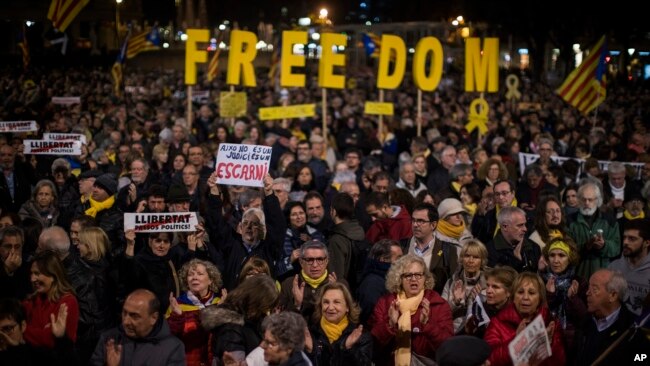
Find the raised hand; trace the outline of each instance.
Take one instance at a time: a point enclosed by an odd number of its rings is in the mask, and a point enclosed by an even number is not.
[[[145,200],[141,200],[138,204],[136,209],[136,213],[141,213],[145,210],[147,205],[147,201]]]
[[[178,315],[180,315],[182,314],[182,310],[175,297],[174,296],[173,292],[171,292],[169,296],[169,302],[172,312]]]
[[[567,292],[568,297],[570,298],[576,295],[579,289],[579,285],[578,281],[574,280],[573,280]]]
[[[305,282],[300,283],[299,279],[299,275],[295,275],[294,277],[292,289],[292,294],[294,298],[294,305],[299,308],[303,305],[302,304],[304,297]]]
[[[11,250],[8,255],[6,259],[4,261],[4,266],[6,270],[7,273],[11,274],[14,272],[21,266],[22,262],[22,255],[20,251],[16,250]]]
[[[65,334],[66,328],[66,324],[68,312],[67,304],[64,303],[60,305],[57,316],[56,318],[54,314],[50,314],[50,323],[52,334],[57,338],[61,338]]]
[[[304,329],[305,347],[304,345],[306,353],[311,353],[313,349],[313,340],[311,336],[311,334],[307,326]]]
[[[455,281],[454,283],[452,292],[453,300],[456,305],[460,305],[465,296],[465,292],[464,285],[463,281],[459,279],[459,280]]]
[[[264,186],[264,191],[266,196],[270,196],[270,195],[274,194],[273,191],[272,187],[273,185],[273,179],[270,174],[267,173],[263,180]]]
[[[335,272],[330,272],[328,275],[328,281],[329,283],[333,283],[337,282],[337,277]]]
[[[136,234],[134,229],[130,229],[125,231],[126,244],[125,255],[128,257],[133,257],[135,254],[135,242]]]
[[[519,334],[521,332],[528,326],[529,322],[528,320],[524,319],[520,322],[520,323],[518,327],[517,326],[516,334]]]
[[[420,315],[420,321],[422,324],[426,324],[428,322],[430,313],[430,302],[427,298],[423,298],[420,304],[422,308]]]
[[[207,184],[210,190],[210,194],[217,196],[221,195],[220,194],[219,188],[216,182],[218,177],[217,173],[215,170],[210,176],[207,182]]]
[[[546,288],[547,292],[551,293],[555,293],[556,288],[555,285],[555,276],[554,278],[553,276],[549,278],[546,284]]]
[[[389,327],[394,328],[395,328],[398,322],[399,316],[400,316],[399,303],[396,299],[391,304],[388,310],[389,320]]]
[[[351,349],[359,340],[363,332],[363,325],[359,325],[348,337],[346,340],[345,345],[346,349]]]
[[[219,304],[223,303],[227,297],[228,293],[227,289],[226,288],[222,288],[221,291],[221,296],[218,303]]]
[[[105,348],[106,346],[106,366],[119,366],[122,353],[122,344],[116,344],[115,339],[109,339],[106,343]]]

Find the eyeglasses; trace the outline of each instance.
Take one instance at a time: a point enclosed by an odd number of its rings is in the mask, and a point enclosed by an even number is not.
[[[0,332],[5,333],[9,333],[13,332],[13,330],[19,325],[16,323],[12,324],[14,325],[9,325],[1,327],[0,328]]]
[[[272,348],[276,348],[280,345],[276,342],[273,342],[266,339],[262,339],[260,346],[263,348],[267,348],[265,347]]]
[[[424,277],[424,273],[420,272],[415,272],[417,273],[405,273],[401,275],[402,280],[403,279],[410,280],[420,280]]]
[[[302,258],[301,260],[310,265],[316,264],[317,265],[321,265],[329,258],[325,257],[316,257],[314,258]]]
[[[412,219],[411,221],[414,226],[420,226],[426,223],[431,223],[431,221],[424,220],[420,219]]]
[[[494,196],[498,197],[501,196],[506,196],[512,192],[510,191],[503,191],[499,192],[494,192]]]

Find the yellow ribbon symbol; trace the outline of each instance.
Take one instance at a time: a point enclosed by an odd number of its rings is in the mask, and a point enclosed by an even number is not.
[[[472,101],[469,108],[469,123],[466,124],[466,130],[471,133],[475,128],[478,128],[480,134],[485,134],[488,130],[486,125],[488,118],[489,107],[486,100],[482,98],[477,98]]]
[[[521,94],[518,89],[519,83],[519,78],[514,74],[509,74],[506,79],[506,86],[508,90],[506,94],[506,98],[509,100],[514,99],[518,100],[521,98]]]

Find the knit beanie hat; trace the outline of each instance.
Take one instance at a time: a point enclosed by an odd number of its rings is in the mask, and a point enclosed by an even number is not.
[[[117,190],[117,180],[113,174],[102,174],[95,179],[94,186],[95,186],[100,188],[107,192],[109,196],[116,194]]]

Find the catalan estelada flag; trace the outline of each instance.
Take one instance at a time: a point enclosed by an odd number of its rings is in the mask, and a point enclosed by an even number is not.
[[[129,30],[115,62],[111,70],[112,75],[114,84],[114,92],[115,96],[120,97],[122,96],[123,71],[126,58],[127,50],[129,46],[130,30]]]
[[[379,57],[381,42],[381,37],[380,37],[373,33],[364,33],[362,37],[362,42],[365,48],[366,56],[375,57]]]
[[[571,73],[561,86],[556,91],[564,101],[578,109],[582,115],[587,115],[606,99],[606,57],[608,53],[605,36],[603,36],[590,51],[581,64],[574,70]]]
[[[24,70],[27,71],[30,61],[30,56],[29,47],[27,39],[26,29],[25,28],[23,24],[23,39],[18,45],[22,52],[22,56],[23,66]]]
[[[223,38],[224,32],[220,32],[216,42],[217,46],[215,52],[208,65],[208,70],[206,76],[207,80],[210,82],[215,79],[218,75],[219,71],[219,58],[221,50],[219,46]]]
[[[52,21],[54,28],[60,32],[64,32],[72,21],[78,14],[91,0],[52,0],[48,13],[47,18]]]
[[[128,43],[126,54],[127,59],[130,59],[136,56],[142,52],[160,49],[161,40],[160,39],[160,35],[157,26],[153,26],[150,30],[140,33],[131,37]]]

